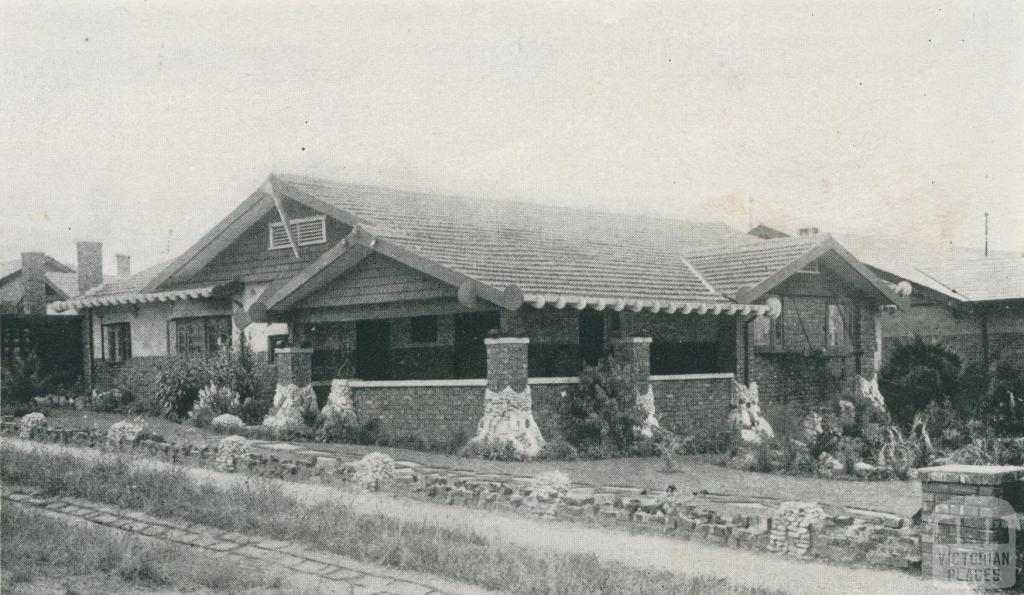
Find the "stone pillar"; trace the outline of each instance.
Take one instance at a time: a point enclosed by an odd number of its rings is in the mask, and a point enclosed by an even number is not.
[[[20,282],[22,290],[22,313],[38,315],[46,314],[46,255],[41,252],[26,252],[21,254],[21,269]]]
[[[484,413],[479,423],[477,432],[467,446],[482,456],[504,454],[510,449],[520,458],[531,458],[539,454],[545,442],[532,414],[532,399],[528,381],[528,353],[529,339],[524,337],[485,338],[487,353],[487,385],[484,397]]]
[[[528,357],[529,339],[525,337],[506,337],[502,338],[488,338],[484,340],[487,352],[487,371],[488,389],[497,392],[509,387],[516,392],[522,392],[528,386]]]
[[[612,344],[612,355],[618,362],[629,365],[634,373],[638,391],[645,391],[650,382],[650,354],[652,338],[648,337],[629,337],[613,339]]]
[[[1014,584],[1016,568],[1016,541],[1020,538],[1019,525],[1015,511],[1023,509],[1024,467],[963,465],[947,465],[917,470],[922,486],[922,577],[971,587],[1004,588]]]
[[[282,348],[275,351],[275,362],[277,366],[277,384],[282,385],[295,385],[301,387],[311,384],[311,364],[313,349],[307,348]]]
[[[268,414],[263,421],[263,425],[270,428],[291,430],[302,428],[305,424],[304,414],[308,412],[317,413],[317,400],[311,384],[311,364],[313,349],[307,348],[282,348],[275,351],[275,362],[277,369],[277,384],[273,404]]]

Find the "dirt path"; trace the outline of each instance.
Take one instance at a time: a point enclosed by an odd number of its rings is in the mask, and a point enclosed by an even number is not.
[[[681,575],[699,575],[720,577],[738,585],[779,589],[796,594],[816,595],[829,592],[852,593],[869,593],[934,594],[936,587],[932,583],[901,572],[861,568],[850,568],[796,560],[757,552],[735,550],[647,535],[633,535],[620,531],[556,522],[547,522],[492,510],[486,511],[399,498],[383,494],[362,494],[328,485],[279,481],[286,492],[307,503],[343,501],[358,512],[382,514],[399,519],[472,530],[486,537],[518,544],[532,549],[594,554],[602,559],[635,566],[665,570]],[[91,458],[101,456],[97,450],[6,439],[6,443],[21,449],[69,452]],[[246,480],[246,476],[223,473],[203,468],[187,468],[195,478],[225,487]],[[153,468],[170,468],[169,464],[139,457],[138,464]]]

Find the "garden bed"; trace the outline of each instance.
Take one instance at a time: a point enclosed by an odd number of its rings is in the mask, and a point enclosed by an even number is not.
[[[624,487],[655,491],[674,484],[681,493],[703,492],[747,498],[760,498],[780,501],[809,500],[840,506],[880,511],[905,516],[913,515],[921,505],[920,484],[915,481],[863,481],[778,475],[725,468],[718,464],[722,457],[718,455],[694,455],[676,458],[673,472],[665,472],[663,460],[653,457],[565,461],[508,462],[478,459],[389,447],[308,442],[294,442],[302,449],[312,449],[333,453],[343,460],[357,459],[368,453],[376,451],[387,453],[397,460],[409,461],[430,467],[477,473],[531,477],[547,471],[560,470],[566,472],[575,483],[596,486]],[[154,417],[145,417],[149,430],[170,440],[214,445],[223,436],[208,428],[199,428]],[[97,427],[104,435],[111,424],[124,419],[123,415],[77,411],[70,409],[54,409],[48,415],[51,423],[68,427]]]

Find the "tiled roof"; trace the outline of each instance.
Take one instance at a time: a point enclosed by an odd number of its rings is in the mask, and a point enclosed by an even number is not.
[[[858,259],[870,266],[907,280],[952,298],[963,301],[984,301],[1024,299],[1024,257],[1007,252],[993,252],[987,257],[982,250],[946,245],[923,244],[858,235],[843,235],[838,238]]]
[[[287,197],[312,198],[328,205],[346,220],[362,225],[372,234],[426,260],[500,291],[514,284],[535,307],[546,302],[603,308],[605,304],[653,311],[698,308],[729,311],[738,287],[757,284],[821,243],[827,236],[760,240],[721,223],[691,221],[573,209],[529,203],[494,201],[279,175],[273,177],[275,191]],[[168,263],[162,263],[123,280],[106,284],[86,294],[90,297],[114,296],[145,300],[144,288],[160,277]],[[178,285],[160,285],[160,291],[207,289]]]
[[[106,277],[103,284],[87,291],[85,295],[91,296],[100,295],[110,295],[126,293],[139,293],[162,269],[168,265],[170,261],[164,261],[125,278],[111,277]]]
[[[47,272],[46,277],[53,285],[67,296],[73,297],[79,294],[78,284],[78,277],[77,273]]]
[[[499,289],[514,283],[526,294],[560,294],[624,298],[726,302],[730,301],[709,287],[687,265],[682,254],[696,248],[749,240],[746,235],[721,223],[702,223],[633,215],[579,210],[515,202],[500,202],[334,182],[289,176],[278,176],[284,194],[297,190],[343,210],[371,226],[376,235],[387,238],[432,261]]]
[[[822,235],[764,240],[755,239],[729,247],[720,247],[688,253],[688,259],[710,284],[729,296],[735,295],[738,289],[745,286],[752,287],[759,283],[820,244],[829,236]]]

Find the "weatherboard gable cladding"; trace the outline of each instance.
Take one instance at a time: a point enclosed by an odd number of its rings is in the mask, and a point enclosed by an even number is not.
[[[262,282],[293,277],[338,242],[351,230],[349,226],[325,215],[326,243],[298,246],[299,258],[296,258],[290,247],[270,249],[270,225],[281,222],[277,210],[273,209],[264,215],[218,254],[194,276],[189,278],[172,277],[168,285],[180,283],[199,284],[225,283],[235,280],[243,282]],[[319,216],[324,214],[299,203],[287,200],[286,207],[290,220]]]
[[[331,307],[443,298],[456,299],[458,289],[397,261],[375,252],[319,290],[296,303],[295,308]]]

